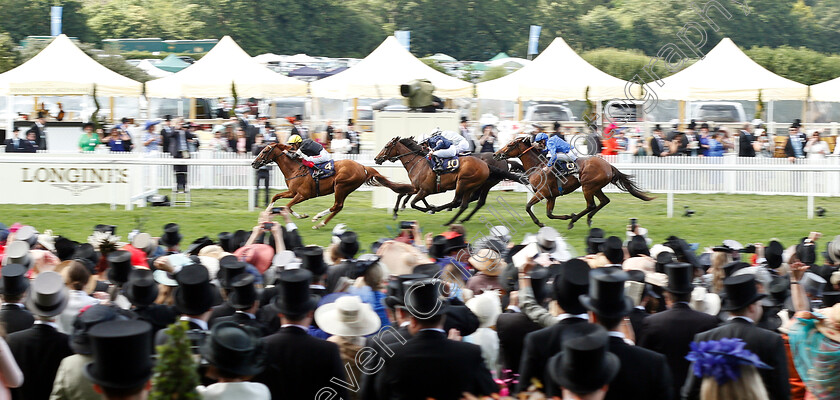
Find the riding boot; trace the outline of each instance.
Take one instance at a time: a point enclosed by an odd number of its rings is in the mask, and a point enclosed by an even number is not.
[[[441,159],[437,158],[434,161],[434,165],[433,170],[434,172],[439,173],[443,171],[443,163]]]

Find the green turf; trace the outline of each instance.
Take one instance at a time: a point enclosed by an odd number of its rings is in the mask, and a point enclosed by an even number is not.
[[[603,228],[608,234],[622,236],[629,217],[637,217],[641,225],[649,229],[649,235],[656,243],[673,234],[707,247],[727,239],[735,239],[743,243],[766,242],[775,237],[787,246],[814,230],[821,231],[827,238],[838,234],[837,223],[840,219],[840,198],[818,198],[816,204],[828,210],[827,217],[807,220],[805,197],[730,195],[676,195],[675,218],[667,219],[665,195],[650,202],[643,202],[625,194],[610,194],[612,202],[595,217],[593,226]],[[85,239],[96,223],[118,225],[118,234],[124,235],[141,223],[141,229],[158,236],[167,222],[178,222],[187,242],[204,235],[214,237],[220,231],[249,230],[256,224],[257,212],[247,212],[246,191],[196,190],[192,194],[193,205],[189,208],[139,208],[129,212],[121,208],[113,211],[106,205],[70,206],[35,205],[0,205],[0,221],[8,224],[18,221],[81,241]],[[356,192],[350,196],[343,210],[327,227],[317,231],[310,229],[313,224],[310,220],[296,220],[306,243],[324,245],[329,243],[330,230],[337,223],[344,223],[357,232],[363,243],[370,243],[381,237],[393,236],[399,221],[392,220],[387,210],[371,208],[371,192]],[[496,197],[501,197],[518,212],[522,222],[507,214],[507,219],[516,231],[515,237],[520,240],[524,233],[537,231],[524,211],[525,193],[492,192],[488,203],[503,211]],[[588,229],[583,219],[570,232],[565,221],[546,219],[544,204],[537,204],[535,214],[545,223],[558,229],[579,252]],[[441,232],[444,228],[440,225],[452,216],[447,212],[429,215],[413,210],[402,211],[400,220],[419,220],[424,232]],[[558,200],[555,213],[579,212],[584,206],[582,195],[577,193]],[[496,221],[487,208],[477,214],[466,226],[470,238],[477,234],[487,234],[488,229],[479,217],[484,217],[486,221]],[[308,201],[295,207],[296,212],[313,215],[331,205],[332,197]],[[690,219],[680,216],[685,205],[697,212]]]

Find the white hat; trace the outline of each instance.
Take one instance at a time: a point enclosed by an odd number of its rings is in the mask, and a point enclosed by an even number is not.
[[[658,255],[662,252],[667,252],[674,253],[673,249],[670,248],[661,244],[656,244],[650,248],[650,252],[651,258],[656,259]]]
[[[502,240],[507,244],[511,239],[510,231],[507,227],[503,225],[498,225],[500,226],[495,226],[490,229],[490,234]]]
[[[479,295],[472,298],[466,302],[466,306],[479,319],[479,327],[484,328],[490,327],[495,325],[498,317],[501,313],[501,304],[498,291],[490,290],[492,291],[486,291]]]
[[[625,294],[633,300],[634,306],[639,306],[643,297],[645,290],[645,284],[640,282],[627,280],[629,281],[625,281]]]
[[[314,316],[316,322],[319,328],[332,335],[343,336],[365,336],[376,332],[379,328],[381,324],[379,317],[369,304],[363,303],[360,297],[350,295],[338,298],[334,303],[325,304],[316,309]]]
[[[720,312],[721,304],[721,298],[716,294],[712,293],[708,293],[707,289],[698,285],[691,293],[691,300],[689,304],[691,308],[697,311],[705,313],[710,315],[715,316]]]
[[[42,245],[45,249],[55,253],[55,239],[51,230],[46,229],[43,234],[38,235],[37,242]]]
[[[220,268],[220,264],[219,259],[215,258],[211,256],[206,256],[199,255],[198,258],[203,266],[205,266],[208,271],[210,281],[211,280],[216,279],[218,272]]]

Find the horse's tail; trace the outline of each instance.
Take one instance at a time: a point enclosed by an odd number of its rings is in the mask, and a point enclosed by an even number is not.
[[[367,178],[365,184],[372,186],[383,186],[388,188],[397,193],[414,193],[414,188],[412,185],[393,182],[389,180],[372,167],[365,167],[365,171]]]
[[[611,165],[613,176],[611,183],[618,187],[620,190],[628,192],[635,197],[644,201],[650,201],[656,198],[654,197],[650,197],[638,187],[636,183],[632,180],[633,176],[621,172],[616,167]]]
[[[517,173],[505,170],[501,168],[488,164],[490,172],[489,179],[504,179],[527,184],[528,180],[524,175]]]
[[[525,169],[522,164],[518,161],[510,159],[507,162],[509,167],[509,171],[515,173],[525,173]]]

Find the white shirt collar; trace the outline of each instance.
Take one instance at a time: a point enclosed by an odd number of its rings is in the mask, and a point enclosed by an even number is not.
[[[15,305],[19,307],[21,309],[26,309],[25,304],[21,303],[5,303],[8,304]]]
[[[446,333],[443,329],[437,328],[424,328],[426,329],[421,329],[420,332],[427,331],[434,331],[439,332],[444,334]]]
[[[622,339],[622,340],[626,338],[625,334],[621,332],[617,331],[610,331],[609,330],[608,335],[612,337],[616,337]]]
[[[748,321],[751,324],[755,324],[754,320],[745,316],[731,316],[727,319],[730,320],[732,320],[738,318]]]
[[[256,316],[255,315],[244,311],[238,310],[237,309],[236,313],[247,315],[251,320],[255,320],[256,318]]]
[[[292,327],[296,327],[305,331],[306,332],[308,332],[309,328],[301,325],[293,324],[284,324],[280,326],[282,327],[280,328]]]
[[[58,330],[58,324],[53,321],[46,321],[40,320],[36,320],[35,319],[34,324],[39,325],[47,325],[52,327],[57,330]]]
[[[507,308],[507,309],[517,313],[521,312],[521,308],[515,305],[509,305]]]
[[[645,306],[641,306],[641,305],[639,306],[635,306],[635,308],[640,310],[645,311]]]
[[[575,315],[575,314],[574,314],[565,313],[561,314],[556,317],[558,321],[561,321],[568,318],[576,318],[583,319],[588,321],[589,318],[588,313],[579,314]]]
[[[179,320],[184,321],[191,322],[197,325],[203,330],[209,330],[208,323],[205,321],[198,319],[193,318],[186,316],[181,316]]]
[[[410,325],[410,321],[405,321],[398,326],[400,327],[405,327],[409,325]]]

